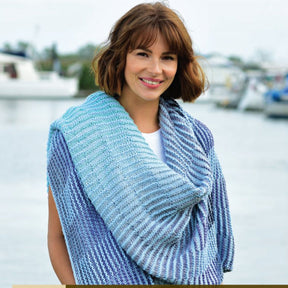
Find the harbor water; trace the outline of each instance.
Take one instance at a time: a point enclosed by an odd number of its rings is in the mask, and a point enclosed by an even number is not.
[[[236,110],[219,108],[206,102],[194,104],[180,104],[192,115],[206,124],[213,132],[216,150],[226,179],[236,247],[234,268],[233,272],[225,274],[224,284],[288,284],[288,133],[288,119],[270,119],[258,112],[240,112]],[[0,246],[0,287],[11,287],[16,284],[59,284],[49,260],[47,245],[47,225],[48,211],[46,187],[46,147],[49,125],[69,107],[80,103],[84,99],[64,100],[0,100],[0,223],[1,227]]]

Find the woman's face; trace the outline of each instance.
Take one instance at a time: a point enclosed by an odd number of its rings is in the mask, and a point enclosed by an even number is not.
[[[155,42],[148,48],[140,47],[128,53],[126,59],[126,65],[124,73],[125,77],[125,81],[121,95],[121,98],[126,98],[126,100],[133,101],[133,99],[137,101],[159,101],[160,96],[166,91],[173,81],[177,70],[177,66],[178,62],[177,55],[170,51],[168,45],[160,33]]]

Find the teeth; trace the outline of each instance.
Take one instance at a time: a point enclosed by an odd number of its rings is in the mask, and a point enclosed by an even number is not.
[[[160,83],[161,82],[156,82],[144,79],[142,79],[142,81],[148,84],[152,85],[156,85]]]

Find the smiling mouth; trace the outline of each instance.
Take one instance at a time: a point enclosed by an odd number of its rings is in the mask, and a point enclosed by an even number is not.
[[[145,79],[144,78],[140,78],[140,80],[147,84],[152,85],[158,85],[162,83],[163,82],[165,81],[159,80],[153,80],[155,81],[151,80]]]

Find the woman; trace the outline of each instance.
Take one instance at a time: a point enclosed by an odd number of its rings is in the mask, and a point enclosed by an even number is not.
[[[63,284],[221,284],[224,272],[232,270],[234,247],[224,178],[214,150],[213,136],[207,127],[183,111],[174,99],[180,98],[184,101],[194,101],[205,89],[205,78],[193,52],[191,40],[183,23],[176,13],[161,3],[137,5],[125,14],[116,24],[112,30],[107,44],[93,61],[97,82],[102,91],[90,95],[83,105],[71,108],[58,120],[52,124],[49,137],[48,150],[49,215],[48,244],[51,261],[57,275]]]

